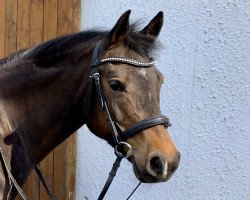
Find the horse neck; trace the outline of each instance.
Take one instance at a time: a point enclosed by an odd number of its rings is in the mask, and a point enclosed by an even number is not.
[[[85,111],[84,103],[86,98],[83,94],[87,94],[87,85],[89,69],[89,56],[62,61],[54,67],[44,68],[37,68],[32,61],[22,61],[17,64],[9,74],[0,71],[0,75],[4,74],[4,76],[0,76],[0,108],[0,113],[5,112],[5,119],[0,121],[0,127],[6,127],[6,123],[9,125],[5,132],[2,145],[12,145],[12,154],[11,163],[24,162],[24,160],[31,165],[37,164],[54,148],[85,123],[84,115]],[[15,79],[10,79],[11,75]]]

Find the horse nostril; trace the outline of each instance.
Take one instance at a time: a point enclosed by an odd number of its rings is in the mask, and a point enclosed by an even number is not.
[[[163,174],[164,168],[164,166],[161,159],[159,158],[161,157],[155,156],[151,158],[150,161],[150,169],[154,172],[156,176]]]
[[[165,155],[157,154],[156,153],[150,156],[149,157],[146,166],[146,172],[150,175],[155,178],[164,180],[169,177],[175,172],[179,165],[180,159],[180,153],[177,151],[174,158],[171,162],[167,162],[167,159]]]

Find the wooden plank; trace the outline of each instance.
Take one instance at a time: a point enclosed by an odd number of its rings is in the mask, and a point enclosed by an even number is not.
[[[54,191],[55,195],[59,198],[63,198],[69,200],[74,200],[75,198],[75,167],[76,161],[75,163],[76,147],[76,134],[74,134],[70,136],[70,137],[54,150]]]
[[[45,180],[51,192],[53,191],[54,177],[54,171],[53,162],[54,158],[53,153],[52,151],[40,164],[40,168],[43,174]],[[47,194],[46,190],[45,190],[43,185],[40,182],[40,192],[39,194],[40,200],[50,200],[50,199]],[[56,199],[60,199],[62,198],[58,198]]]
[[[35,0],[31,0],[30,4],[30,29],[29,34],[30,42],[30,46],[33,46],[42,42],[43,40],[43,10],[44,4],[43,6],[43,1]]]
[[[72,135],[71,135],[67,142],[68,143],[67,146],[66,162],[67,170],[66,183],[65,187],[66,187],[67,194],[66,194],[67,199],[71,200],[75,200],[75,184],[76,160],[76,137],[77,137],[76,133]]]
[[[30,10],[29,29],[29,45],[30,47],[35,45],[41,43],[43,39],[43,2],[41,1],[35,0],[31,0],[30,3]],[[30,175],[27,181],[28,186],[26,190],[25,191],[27,194],[29,199],[40,200],[40,183],[39,179],[34,170],[33,170]]]
[[[45,41],[56,37],[57,35],[57,0],[44,0],[44,23],[43,40]]]
[[[29,25],[30,19],[30,0],[18,0],[17,21],[17,50],[27,48],[29,47]]]
[[[0,6],[1,10],[0,15],[0,59],[3,58],[4,58],[5,40],[5,0],[0,0]]]
[[[79,0],[72,0],[73,15],[72,18],[72,32],[78,32],[80,29],[80,15],[81,5],[81,1]]]
[[[6,0],[5,3],[5,42],[5,56],[6,56],[16,51],[16,33],[17,15],[17,1],[13,0]]]
[[[30,9],[30,4],[29,0],[17,0],[17,14],[16,33],[16,50],[24,49],[29,47],[29,27]],[[31,179],[33,178],[27,180],[22,188],[23,188],[23,190],[27,191],[26,193],[33,197],[33,191],[29,191],[29,182],[34,179]],[[17,199],[21,199],[19,195],[18,195]],[[30,176],[32,177],[32,172]],[[37,199],[33,198],[31,198],[35,200]]]
[[[75,181],[76,157],[76,144],[77,136],[75,132],[68,140],[67,153],[67,159],[68,173],[67,180],[66,180],[68,184],[66,184],[67,189],[68,193],[68,198],[72,200],[75,200]],[[79,0],[71,0],[72,10],[71,23],[72,29],[71,27],[71,32],[78,32],[80,29],[80,19],[81,1]]]
[[[54,150],[54,193],[59,197],[63,197],[66,199],[71,200],[75,199],[75,161],[75,152],[76,152],[75,148],[76,135],[73,135],[69,138]],[[73,5],[72,0],[58,0],[58,26],[57,34],[58,36],[70,33],[72,33],[73,29]],[[67,183],[63,188],[62,183]]]
[[[44,0],[43,11],[43,32],[42,30],[43,36],[43,41],[47,41],[47,40],[55,38],[57,33],[57,0]],[[40,164],[40,168],[43,173],[44,177],[49,188],[53,191],[54,179],[54,166],[53,168],[54,160],[54,154],[52,151]],[[47,193],[41,183],[40,185],[40,200],[49,200]],[[61,198],[57,196],[59,200]]]
[[[14,52],[18,49],[34,45],[43,41],[54,38],[58,35],[74,32],[79,30],[80,16],[80,0],[0,0],[0,8],[3,8],[3,12],[0,11],[0,56],[7,55]],[[73,135],[53,152],[47,156],[45,160],[40,163],[40,167],[50,188],[53,188],[55,194],[58,199],[67,199],[71,200],[75,199],[75,169],[76,135]],[[38,200],[47,200],[49,199],[45,191],[39,182],[36,175],[32,172],[28,180],[23,188],[29,199]],[[18,196],[16,199],[20,199]]]
[[[26,188],[23,188],[23,189],[25,192],[26,195],[27,193],[28,199],[36,200],[39,200],[39,189],[40,191],[39,185],[40,185],[38,177],[35,172],[34,169],[29,176],[29,177],[26,182],[25,185],[26,183]]]
[[[58,0],[58,26],[57,35],[60,36],[65,34],[72,33],[72,19],[73,15],[72,0]]]

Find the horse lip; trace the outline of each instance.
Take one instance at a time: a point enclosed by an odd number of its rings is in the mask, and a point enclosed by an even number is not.
[[[156,181],[158,180],[148,175],[147,174],[146,172],[141,172],[139,169],[133,156],[132,156],[129,161],[133,164],[133,170],[137,179],[141,182],[144,183],[155,183],[160,181]],[[148,178],[146,177],[148,176]]]
[[[147,182],[144,178],[144,177],[141,173],[133,157],[132,162],[133,166],[133,170],[137,179],[143,183],[147,183]]]

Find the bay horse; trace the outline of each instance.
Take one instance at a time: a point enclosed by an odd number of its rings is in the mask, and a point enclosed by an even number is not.
[[[18,185],[22,186],[33,168],[58,145],[85,124],[97,136],[105,140],[115,148],[119,144],[127,144],[133,149],[127,159],[132,163],[135,175],[141,182],[150,183],[163,182],[168,180],[178,167],[180,159],[180,155],[166,130],[167,118],[162,117],[159,104],[159,98],[160,88],[163,81],[163,75],[156,69],[152,56],[154,51],[157,47],[157,39],[163,24],[163,12],[159,12],[141,31],[134,25],[129,24],[130,10],[123,13],[111,31],[100,31],[92,30],[59,37],[29,49],[21,50],[0,61],[0,144],[1,152],[0,183],[0,199],[14,199],[18,192],[9,179],[12,174]],[[121,147],[119,151],[124,151],[125,147]],[[93,76],[95,78],[92,85]]]

